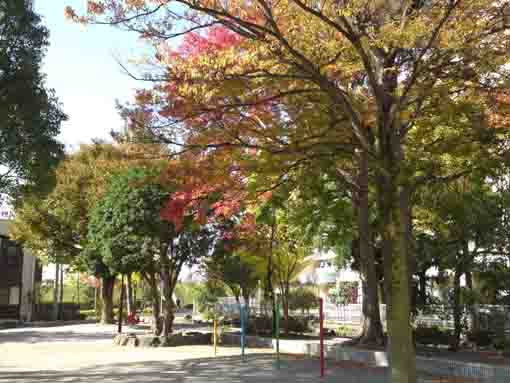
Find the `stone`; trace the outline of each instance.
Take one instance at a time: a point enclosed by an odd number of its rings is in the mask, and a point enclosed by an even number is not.
[[[129,340],[128,336],[125,335],[121,335],[120,346],[126,346]]]
[[[138,337],[139,343],[139,347],[149,348],[150,347],[159,347],[159,346],[161,342],[159,337],[152,335],[148,335],[150,336],[140,336]]]
[[[138,347],[139,343],[139,339],[135,336],[128,336],[126,346],[134,347]]]
[[[122,336],[119,334],[115,336],[113,340],[114,345],[118,346],[120,345]]]

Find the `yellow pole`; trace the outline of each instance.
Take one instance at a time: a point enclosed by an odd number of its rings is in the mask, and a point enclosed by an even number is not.
[[[214,319],[213,324],[213,336],[214,352],[215,357],[217,354],[217,321],[218,320]]]

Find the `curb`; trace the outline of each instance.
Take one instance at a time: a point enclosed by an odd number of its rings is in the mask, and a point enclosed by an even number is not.
[[[26,322],[21,322],[15,327],[20,328],[45,327],[49,327],[66,326],[84,324],[94,324],[98,322],[95,320],[73,320],[71,321],[48,321]]]
[[[426,357],[417,355],[416,360],[416,369],[420,372],[446,377],[457,377],[462,378],[475,379],[481,382],[492,383],[506,383],[510,382],[510,366],[500,366],[481,363],[466,362],[442,358]],[[347,347],[337,344],[326,344],[324,352],[326,360],[343,361],[350,361],[366,363],[372,366],[379,367],[389,367],[389,360],[386,351],[375,351],[358,349]],[[303,340],[280,340],[279,348],[281,353],[304,355],[312,357],[320,357],[320,351],[319,343]],[[252,336],[247,336],[246,339],[248,347],[270,347],[274,349],[276,345],[275,339]],[[228,344],[236,344],[240,342],[240,335],[236,334],[224,334],[221,340]]]

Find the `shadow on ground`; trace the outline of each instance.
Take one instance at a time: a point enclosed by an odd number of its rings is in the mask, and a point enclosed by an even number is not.
[[[239,356],[192,359],[180,361],[132,363],[88,367],[73,371],[14,371],[0,373],[0,383],[51,383],[84,382],[123,383],[175,383],[179,382],[212,383],[224,382],[257,383],[273,382],[290,383],[332,382],[361,383],[384,382],[384,372],[379,370],[366,370],[350,368],[340,368],[330,367],[324,380],[319,377],[319,361],[309,359],[301,360],[286,356],[282,357],[280,370],[276,368],[274,354],[260,354],[258,355],[248,355],[245,362],[241,361]]]

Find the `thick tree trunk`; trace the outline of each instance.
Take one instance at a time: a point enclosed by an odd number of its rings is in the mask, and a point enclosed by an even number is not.
[[[460,281],[462,272],[457,265],[454,275],[453,288],[453,308],[454,330],[454,335],[451,346],[453,350],[457,350],[459,346],[462,329],[462,309],[460,300],[461,290]]]
[[[402,185],[397,188],[396,178],[387,182],[383,207],[383,253],[391,259],[385,259],[385,278],[389,293],[387,297],[387,316],[389,340],[388,345],[390,364],[391,383],[416,383],[416,367],[415,352],[410,319],[411,310],[410,263],[410,256],[409,252],[410,244],[410,190]]]
[[[111,276],[102,278],[101,291],[102,304],[101,311],[101,323],[106,324],[113,324],[114,322],[113,298],[113,294],[115,281],[115,277]]]
[[[368,187],[369,179],[368,156],[365,150],[360,153],[360,163],[358,179],[358,199],[357,197],[358,213],[359,247],[360,253],[360,266],[362,272],[364,285],[362,306],[364,319],[360,341],[363,343],[372,343],[383,344],[383,331],[380,317],[378,293],[378,283],[373,248],[371,238],[370,216]]]
[[[172,332],[174,317],[174,311],[175,307],[172,296],[174,288],[173,281],[171,277],[170,267],[166,261],[162,262],[160,275],[161,285],[162,311],[163,317],[162,330],[162,334],[166,339]]]
[[[134,315],[136,310],[135,311],[135,307],[133,297],[133,290],[132,277],[131,273],[127,273],[126,286],[126,294],[127,310],[128,316]]]

